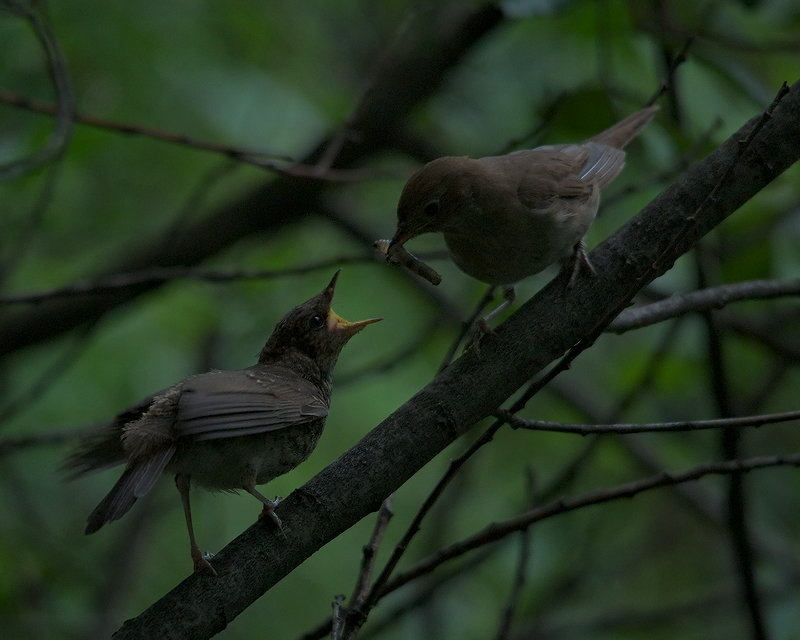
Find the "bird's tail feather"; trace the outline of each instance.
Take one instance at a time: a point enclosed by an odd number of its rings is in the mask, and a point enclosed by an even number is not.
[[[604,131],[586,140],[585,142],[596,142],[620,149],[622,149],[634,139],[644,127],[648,124],[660,107],[657,105],[652,105],[632,114]]]
[[[127,460],[121,441],[121,425],[112,422],[100,429],[83,437],[75,450],[65,460],[62,468],[71,479],[93,472],[121,464]]]
[[[147,460],[130,465],[108,493],[88,517],[85,533],[90,534],[98,530],[106,523],[119,519],[129,511],[137,499],[149,492],[173,456],[175,449],[174,445],[158,452]]]

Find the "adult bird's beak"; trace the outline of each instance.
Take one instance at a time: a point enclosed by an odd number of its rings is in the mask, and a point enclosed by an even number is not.
[[[403,246],[405,242],[406,242],[414,237],[418,234],[411,230],[400,226],[399,225],[396,231],[388,246],[387,253],[390,257],[393,247],[398,246]]]

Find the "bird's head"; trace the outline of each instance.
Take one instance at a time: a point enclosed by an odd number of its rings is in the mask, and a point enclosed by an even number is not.
[[[402,246],[405,242],[419,235],[430,232],[447,231],[457,225],[459,211],[465,199],[469,197],[470,182],[469,178],[474,169],[475,160],[465,157],[442,157],[428,163],[411,176],[404,187],[397,207],[397,228],[389,246],[389,251],[396,245]]]
[[[339,271],[337,271],[327,286],[319,293],[290,311],[279,321],[261,352],[258,363],[275,362],[293,358],[308,359],[314,362],[323,374],[329,375],[342,349],[349,339],[366,326],[381,320],[381,318],[373,318],[357,322],[349,322],[334,312],[331,306]]]

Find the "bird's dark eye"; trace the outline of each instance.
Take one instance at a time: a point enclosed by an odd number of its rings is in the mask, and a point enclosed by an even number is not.
[[[313,315],[309,320],[309,324],[310,328],[316,330],[322,328],[325,324],[324,318],[320,315]]]
[[[439,210],[439,203],[437,200],[433,200],[424,205],[423,209],[423,213],[428,217],[434,217],[438,214]]]

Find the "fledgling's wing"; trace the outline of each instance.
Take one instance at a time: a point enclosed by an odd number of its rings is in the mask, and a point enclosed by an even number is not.
[[[328,412],[328,403],[318,387],[289,369],[272,365],[257,365],[247,369],[235,371],[217,371],[190,378],[183,383],[174,427],[176,437],[188,436],[201,440],[235,437],[265,432],[289,427],[326,417]]]

